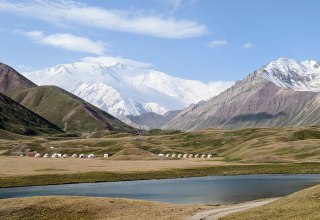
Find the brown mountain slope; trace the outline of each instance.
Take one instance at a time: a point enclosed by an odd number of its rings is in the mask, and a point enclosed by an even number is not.
[[[66,131],[73,131],[90,132],[98,130],[107,130],[121,132],[136,132],[136,130],[129,126],[107,113],[88,103],[76,96],[58,87],[52,86],[39,86],[37,87],[31,88],[13,92],[12,94],[12,98],[24,106],[30,109],[45,118],[51,121]]]
[[[238,81],[234,86],[217,96],[208,101],[195,106],[191,106],[166,125],[164,128],[188,130],[199,130],[212,127],[232,129],[237,129],[247,127],[291,126],[320,124],[320,94],[315,92],[305,92],[282,88],[267,80],[258,72],[254,72],[241,81]]]
[[[16,90],[34,87],[38,86],[20,74],[15,70],[6,64],[0,63],[0,92],[7,95],[10,95],[10,93]]]

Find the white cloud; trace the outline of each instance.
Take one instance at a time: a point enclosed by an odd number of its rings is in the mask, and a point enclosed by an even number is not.
[[[106,65],[112,66],[118,64],[116,63],[121,63],[132,66],[140,68],[151,68],[154,66],[151,64],[133,60],[127,59],[120,57],[101,56],[99,57],[85,57],[80,60],[83,62],[92,63]]]
[[[244,49],[250,49],[254,48],[254,45],[250,42],[248,42],[242,45],[243,50]]]
[[[207,46],[211,48],[215,48],[225,46],[229,44],[229,42],[225,39],[221,40],[215,40],[210,42]]]
[[[71,51],[83,52],[95,54],[100,55],[104,54],[105,50],[105,43],[104,43],[100,41],[95,42],[87,38],[73,35],[65,33],[59,33],[46,36],[40,31],[33,31],[29,32],[23,32],[21,33],[28,37],[35,41],[35,42],[40,44],[47,45]]]
[[[17,66],[17,68],[19,71],[20,72],[29,72],[33,70],[34,69],[30,66],[22,64],[21,64]]]
[[[212,96],[216,96],[217,95],[234,85],[235,82],[233,81],[212,81],[214,82],[209,82],[208,84],[212,90]]]
[[[173,38],[177,39],[193,37],[202,35],[208,32],[206,26],[190,20],[178,20],[174,18],[164,18],[163,16],[147,15],[138,12],[128,11],[113,10],[100,7],[95,7],[73,1],[65,0],[57,0],[53,1],[45,0],[37,0],[17,2],[5,1],[0,1],[0,11],[12,13],[22,16],[27,16],[35,18],[58,25],[74,24],[116,31],[126,32],[165,38]]]

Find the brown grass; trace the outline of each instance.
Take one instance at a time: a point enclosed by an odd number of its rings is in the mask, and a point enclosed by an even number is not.
[[[148,220],[155,219],[160,219],[173,220],[184,219],[194,213],[209,208],[204,206],[199,206],[177,205],[162,203],[123,199],[101,198],[79,197],[31,197],[29,198],[7,199],[0,200],[0,215],[2,219],[24,219],[28,220],[35,219],[46,219],[50,220],[55,219],[113,219],[117,220],[134,219],[144,219]]]
[[[242,212],[231,214],[221,219],[225,220],[257,220],[255,219],[263,220],[267,220],[271,219],[276,220],[320,220],[320,185],[294,193],[281,199],[266,205],[257,208]]]
[[[46,174],[65,173],[83,173],[95,171],[96,172],[119,172],[152,171],[180,168],[190,168],[211,166],[229,164],[233,164],[219,161],[198,159],[174,160],[156,160],[134,161],[131,160],[125,161],[106,159],[90,159],[68,158],[63,159],[61,158],[54,159],[50,158],[35,158],[12,156],[0,156],[0,177],[13,176]]]

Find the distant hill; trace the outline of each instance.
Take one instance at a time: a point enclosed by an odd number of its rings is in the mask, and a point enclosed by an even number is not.
[[[132,115],[125,116],[122,120],[123,121],[129,125],[136,128],[148,130],[151,129],[155,129],[160,128],[165,124],[172,120],[175,117],[183,111],[181,110],[177,110],[173,111],[169,111],[162,115],[153,112],[149,112],[141,115],[136,116]]]
[[[6,64],[0,63],[0,92],[9,96],[10,96],[10,93],[16,90],[34,87],[37,86],[37,85],[26,78],[20,74],[15,70]]]
[[[99,130],[105,130],[121,132],[135,132],[136,130],[107,113],[88,103],[76,96],[56,86],[40,86],[13,92],[11,97],[24,106],[56,124],[65,131],[74,131],[89,132]]]
[[[8,131],[19,134],[28,135],[47,134],[51,134],[62,133],[63,131],[58,127],[47,120],[24,107],[7,96],[1,93],[0,94],[0,129]]]

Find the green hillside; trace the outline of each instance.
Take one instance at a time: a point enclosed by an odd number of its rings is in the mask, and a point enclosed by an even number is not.
[[[40,86],[27,89],[16,91],[11,95],[12,98],[24,106],[33,111],[57,125],[65,131],[71,131],[90,132],[100,130],[105,130],[121,132],[135,132],[135,129],[127,125],[109,114],[90,104],[68,92],[58,87],[52,86]]]
[[[19,134],[28,135],[49,134],[62,133],[61,129],[47,120],[38,115],[24,107],[10,98],[0,92],[0,129],[8,131]]]

